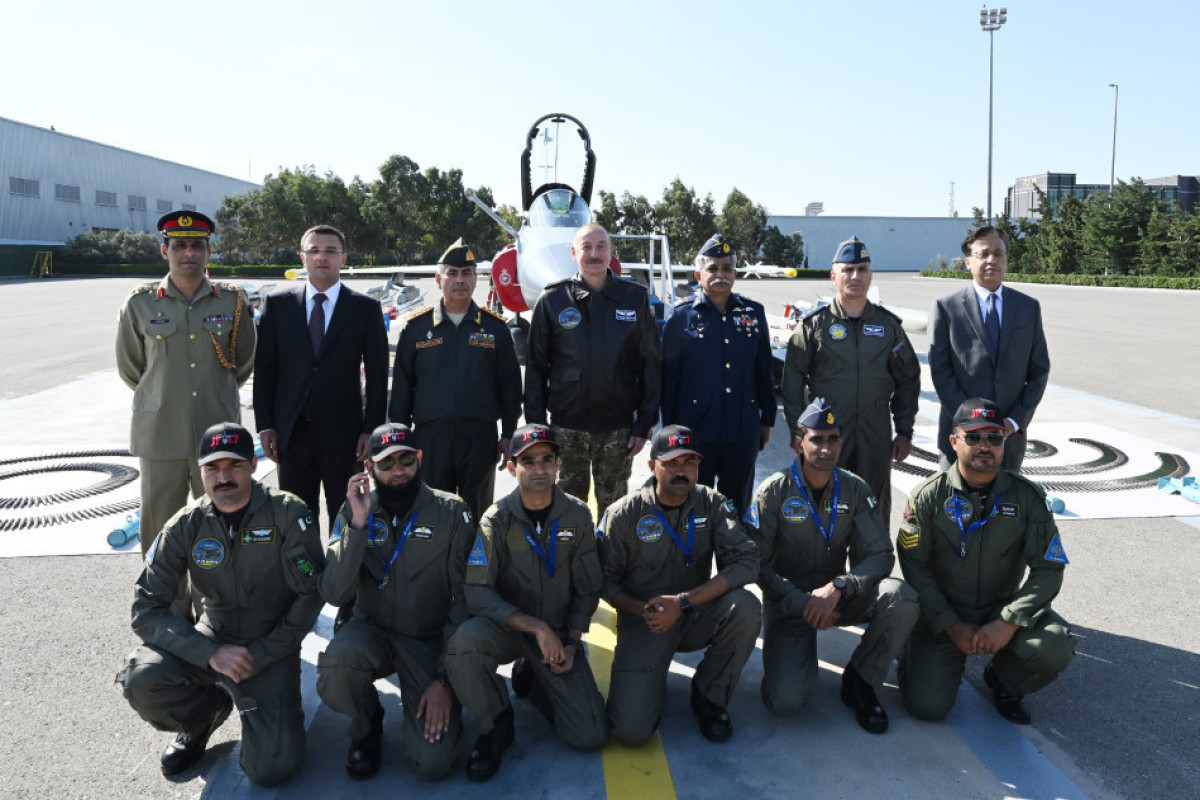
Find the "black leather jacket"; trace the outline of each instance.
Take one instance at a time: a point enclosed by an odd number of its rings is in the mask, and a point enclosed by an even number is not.
[[[604,288],[595,293],[579,275],[547,286],[532,312],[525,380],[525,420],[596,433],[631,427],[633,435],[647,437],[657,418],[661,382],[659,334],[645,287],[614,277],[610,271]]]

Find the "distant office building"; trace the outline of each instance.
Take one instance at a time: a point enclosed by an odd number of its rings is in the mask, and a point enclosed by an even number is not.
[[[1109,193],[1109,184],[1081,184],[1076,182],[1076,175],[1072,173],[1044,173],[1018,178],[1013,186],[1009,187],[1005,202],[1005,213],[1011,217],[1038,219],[1037,211],[1040,201],[1036,189],[1046,194],[1052,210],[1056,209],[1062,199],[1069,196],[1082,200],[1090,196]],[[1192,211],[1200,202],[1200,176],[1170,176],[1156,179],[1142,179],[1146,185],[1155,189],[1163,200],[1176,202],[1184,211]]]
[[[874,271],[919,271],[928,267],[930,261],[937,263],[938,256],[943,256],[947,263],[961,254],[960,244],[971,226],[971,218],[947,217],[899,217],[817,216],[808,214],[801,216],[769,216],[766,224],[776,226],[786,237],[798,231],[803,234],[805,251],[810,269],[824,269],[830,267],[838,244],[854,236],[866,243]]]
[[[86,231],[126,229],[151,233],[160,215],[175,210],[195,210],[213,216],[225,197],[258,189],[260,185],[0,117],[0,245],[58,245]]]

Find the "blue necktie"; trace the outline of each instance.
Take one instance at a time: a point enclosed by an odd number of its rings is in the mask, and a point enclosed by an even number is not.
[[[989,347],[992,356],[994,360],[998,360],[998,354],[1000,334],[1000,322],[997,307],[997,295],[991,292],[988,297],[987,315],[985,321],[985,329],[987,334]]]

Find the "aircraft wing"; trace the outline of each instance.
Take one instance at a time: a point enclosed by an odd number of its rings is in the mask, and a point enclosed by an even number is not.
[[[403,276],[429,277],[437,274],[438,265],[406,265],[374,267],[342,267],[341,273],[348,276],[365,275],[394,275],[399,274]],[[285,277],[290,280],[306,279],[307,272],[303,267],[286,270]],[[479,274],[490,273],[492,262],[488,261],[477,262],[476,269]]]

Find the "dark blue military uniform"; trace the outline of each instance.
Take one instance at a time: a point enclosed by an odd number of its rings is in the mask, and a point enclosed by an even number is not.
[[[763,306],[736,293],[731,295],[724,315],[718,311],[702,292],[677,304],[663,331],[662,424],[677,424],[691,428],[703,457],[698,482],[714,487],[735,501],[743,512],[748,506],[753,486],[754,466],[760,443],[761,428],[775,425],[776,403],[772,380],[772,356]]]

